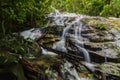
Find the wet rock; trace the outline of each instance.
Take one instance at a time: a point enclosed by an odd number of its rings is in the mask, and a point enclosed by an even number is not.
[[[88,42],[84,43],[84,47],[89,50],[96,51],[101,51],[103,46],[102,44],[98,43],[89,43],[91,42],[87,43]]]
[[[120,27],[120,18],[109,18],[107,19],[106,19],[111,26],[115,26],[113,27],[116,28],[118,30],[120,30],[119,25]]]
[[[114,76],[118,76],[120,79],[120,64],[118,63],[112,63],[108,62],[110,63],[104,63],[97,66],[96,71],[99,71],[103,73],[104,74],[108,75],[109,76],[113,75]],[[115,78],[115,80],[116,80],[116,79]]]
[[[110,55],[106,56],[105,53],[104,53],[101,51],[96,51],[98,52],[94,51],[90,51],[88,50],[89,53],[91,58],[91,61],[98,63],[109,62],[119,62],[119,58],[118,57],[114,58]]]
[[[37,61],[33,61],[33,64],[45,67],[45,68],[50,67],[57,66],[58,65],[62,65],[63,63],[63,62],[60,58],[59,56],[45,55],[41,56]]]
[[[109,35],[107,36],[108,35],[104,36],[100,36],[96,35],[95,37],[95,35],[91,37],[88,39],[92,42],[105,42],[114,41],[114,38],[113,37]]]
[[[73,54],[77,55],[72,58],[71,57],[67,57],[68,60],[74,61],[74,60],[78,61],[76,56],[82,56],[83,58],[85,57],[83,53],[90,54],[91,61],[94,62],[102,63],[105,62],[119,62],[120,58],[119,60],[120,50],[119,51],[120,46],[120,40],[119,42],[120,37],[120,33],[118,29],[117,30],[116,25],[113,25],[114,21],[113,19],[111,20],[105,18],[99,17],[87,17],[75,14],[72,14],[72,17],[67,15],[66,13],[59,13],[58,12],[57,17],[52,14],[48,15],[50,16],[50,20],[52,20],[50,23],[50,27],[47,27],[43,28],[44,32],[46,32],[46,33],[38,42],[38,43],[53,49],[65,52],[69,54]],[[35,63],[39,65],[44,65],[47,67],[54,65],[56,65],[52,63],[54,63],[58,64],[57,63],[53,61],[54,62],[48,62],[53,60],[49,59],[52,58],[57,61],[57,60],[52,57],[48,58],[49,57],[44,57],[49,60],[47,61],[45,59],[41,60],[42,58],[42,56],[40,60]],[[59,36],[63,35],[62,38],[64,38],[62,41]],[[79,20],[78,18],[75,17],[84,17]],[[58,44],[55,43],[59,40]],[[75,22],[75,19],[78,19],[78,21],[76,20]],[[62,33],[65,32],[64,35]],[[80,61],[83,59],[79,59]],[[65,28],[66,30],[62,29]],[[51,64],[47,64],[48,63],[49,63]],[[52,22],[52,26],[51,24]],[[54,46],[55,44],[55,48]],[[118,24],[118,21],[117,22]]]
[[[38,43],[37,42],[33,42],[32,45],[32,52],[30,49],[30,51],[35,57],[39,57],[41,54],[41,49]]]
[[[47,46],[52,47],[53,43],[56,43],[54,42],[59,41],[60,38],[59,37],[52,34],[47,34],[41,38],[38,42],[40,44]]]
[[[25,59],[21,61],[22,64],[25,70],[25,73],[28,79],[33,80],[39,79],[42,80],[40,79],[45,80],[49,80],[58,79],[62,80],[62,79],[59,73],[60,69],[60,67],[64,62],[62,58],[61,60],[61,56],[57,56],[53,55],[55,56],[51,55],[43,55],[38,58],[40,59],[32,60],[27,60]]]

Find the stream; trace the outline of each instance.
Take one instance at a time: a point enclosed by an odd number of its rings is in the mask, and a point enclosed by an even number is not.
[[[72,13],[62,13],[58,10],[52,7],[54,9],[55,13],[51,13],[47,15],[47,18],[51,20],[50,23],[48,21],[48,25],[51,24],[53,25],[51,26],[56,26],[60,31],[62,26],[62,32],[57,36],[61,35],[59,40],[54,43],[51,47],[54,50],[61,51],[59,52],[64,52],[63,54],[67,53],[72,55],[73,54],[77,56],[83,57],[82,58],[82,60],[77,60],[79,61],[83,61],[84,65],[90,70],[91,70],[93,74],[95,70],[95,65],[96,67],[97,63],[93,61],[92,62],[93,58],[91,60],[90,54],[90,50],[85,48],[86,42],[91,41],[88,39],[89,35],[87,35],[88,37],[86,38],[82,36],[84,35],[80,33],[82,33],[89,28],[88,24],[86,27],[85,23],[83,23],[82,19],[85,18],[92,18],[89,16],[83,15]],[[63,61],[65,61],[63,65],[60,66],[60,74],[62,78],[61,80],[98,80],[92,76],[93,77],[88,76],[84,77],[80,76],[83,74],[80,74],[79,69],[76,69],[81,67],[79,65],[75,66],[74,65],[75,63],[70,62],[70,61],[66,59]],[[34,41],[38,39],[43,33],[43,29],[39,29],[40,28],[36,29],[32,29],[25,31],[21,32],[21,35],[25,37],[23,38],[30,38],[30,41]],[[108,62],[107,56],[106,49],[103,48],[105,47],[100,48],[102,47],[98,45],[95,48],[96,49],[101,50],[103,51],[105,56],[101,59],[104,59],[103,62],[106,63]],[[55,56],[59,54],[57,54],[42,47],[41,46],[42,54],[45,55],[50,55]],[[49,80],[57,80],[57,78],[58,72],[51,69],[47,69],[50,71],[55,73],[52,74],[55,76],[51,76],[51,74],[48,74],[48,76]],[[107,80],[105,74],[103,74],[102,77],[103,80]],[[93,49],[95,47],[91,48],[90,46],[90,49]],[[88,75],[91,75],[91,73],[88,73]],[[90,34],[93,32],[89,32]],[[71,52],[74,51],[76,52]]]

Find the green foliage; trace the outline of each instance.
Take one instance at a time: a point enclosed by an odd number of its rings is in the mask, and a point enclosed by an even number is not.
[[[77,13],[86,14],[96,16],[105,16],[107,17],[112,16],[119,17],[120,13],[120,7],[119,3],[120,5],[120,0],[54,0],[52,3],[52,5],[61,11],[65,11]]]
[[[14,56],[6,52],[0,51],[0,65],[9,65],[13,63],[18,63],[18,58],[17,60],[16,56]]]
[[[111,16],[120,17],[119,14],[120,16],[120,7],[119,3],[120,5],[120,0],[112,0],[110,4],[104,5],[104,7],[101,13],[100,14],[100,15],[105,16]]]
[[[94,76],[94,75],[89,73],[88,76],[89,78],[93,78]]]
[[[9,33],[19,31],[27,28],[34,27],[38,27],[44,25],[45,20],[44,15],[45,17],[45,14],[49,12],[49,7],[51,3],[51,1],[49,0],[1,0],[0,3],[0,29],[1,34],[0,35],[1,35],[5,34],[4,35]]]
[[[103,7],[103,11],[99,14],[107,17],[112,15],[111,12],[112,12],[111,7],[110,5],[106,5]]]
[[[9,51],[15,53],[23,54],[27,53],[28,48],[31,49],[32,47],[31,48],[31,43],[26,40],[21,36],[17,34],[11,34],[13,35],[8,35],[5,37],[1,39],[0,40],[0,49],[2,50]]]
[[[84,7],[84,1],[82,0],[53,0],[52,3],[53,6],[61,11],[65,11],[79,13],[84,13],[82,12],[86,11],[81,8]],[[58,3],[59,3],[59,4],[58,5]]]
[[[1,31],[0,36],[2,37],[6,35],[4,34],[8,34],[14,32],[23,31],[21,30],[27,29],[33,27],[39,27],[45,25],[46,22],[45,15],[51,11],[53,10],[50,7],[51,5],[56,8],[60,10],[60,11],[65,11],[77,13],[92,15],[101,16],[108,16],[106,17],[112,16],[119,17],[120,13],[120,0],[51,0],[53,1],[49,0],[1,0],[0,3],[0,33]]]
[[[106,21],[102,20],[103,19],[100,20],[96,18],[83,18],[81,21],[90,25],[99,30],[108,30],[109,28],[109,26]]]

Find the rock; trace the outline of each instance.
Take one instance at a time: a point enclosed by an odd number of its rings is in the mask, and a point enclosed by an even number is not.
[[[60,58],[59,56],[46,55],[42,55],[37,61],[33,61],[33,64],[45,67],[45,68],[49,67],[58,66],[63,64],[63,62]]]
[[[60,66],[65,62],[61,59],[61,56],[57,56],[47,55],[43,55],[39,57],[39,59],[33,60],[27,60],[25,59],[21,61],[22,64],[25,70],[25,74],[26,74],[28,79],[32,79],[35,80],[39,78],[41,80],[41,79],[44,80],[49,80],[51,77],[51,80],[53,80],[54,77],[55,79],[59,77],[60,78],[62,77],[58,75],[60,75],[59,72]],[[56,72],[57,70],[58,72]]]
[[[111,26],[115,26],[113,27],[116,28],[118,30],[120,30],[119,25],[120,27],[120,18],[109,18],[107,19],[106,19]]]
[[[89,51],[88,49],[88,51],[90,55],[91,61],[98,63],[109,62],[119,62],[119,58],[117,57],[118,58],[113,58],[113,57],[109,55],[105,57],[105,52],[104,54],[101,50],[101,52],[99,51],[95,52],[97,51]]]
[[[96,51],[101,51],[103,46],[103,44],[97,43],[87,42],[89,43],[85,42],[87,43],[84,43],[84,47],[89,50]]]
[[[41,49],[38,43],[37,42],[33,42],[32,45],[32,50],[29,51],[36,57],[39,57],[41,54]]]
[[[120,77],[120,64],[118,63],[113,63],[109,62],[107,63],[103,63],[97,66],[96,71],[100,71],[100,72],[105,74],[109,76],[110,75],[116,76]]]
[[[90,59],[95,58],[92,60],[96,61],[98,57],[99,58],[100,58],[100,59],[102,63],[104,59],[106,56],[109,62],[109,60],[112,61],[113,59],[113,63],[115,61],[119,61],[119,57],[118,55],[120,54],[119,50],[120,46],[119,47],[120,43],[119,45],[120,32],[118,28],[119,27],[115,28],[117,27],[115,26],[119,26],[119,23],[118,23],[120,19],[110,19],[110,20],[105,18],[95,17],[93,18],[83,18],[81,21],[84,23],[86,23],[86,29],[83,28],[81,35],[84,38],[82,39],[86,38],[88,39],[84,39],[87,41],[84,41],[85,46],[84,44],[84,46],[89,52],[92,58]],[[87,28],[87,32],[86,30]],[[96,54],[96,58],[95,56]],[[89,31],[90,30],[92,31]],[[93,56],[95,57],[92,57]],[[99,60],[98,61],[99,63]],[[100,57],[101,56],[101,58]]]
[[[41,30],[42,31],[46,34],[36,42],[38,42],[38,44],[46,46],[45,48],[51,49],[52,53],[54,51],[56,52],[57,50],[65,53],[61,53],[67,55],[68,56],[64,56],[66,59],[74,63],[75,61],[78,62],[83,60],[83,59],[87,60],[89,57],[90,54],[91,62],[101,63],[108,62],[119,62],[120,60],[120,40],[119,42],[120,36],[120,31],[117,29],[115,24],[113,19],[111,20],[101,17],[86,17],[82,16],[83,17],[81,20],[75,21],[75,20],[78,15],[74,14],[76,15],[72,17],[66,16],[63,14],[62,13],[60,17],[59,14],[55,14],[59,16],[57,17],[55,17],[53,13],[53,16],[52,15],[48,15],[51,16],[50,20],[53,20],[48,23],[49,27],[46,27]],[[46,67],[45,68],[53,66],[57,66],[55,65],[57,64],[61,65],[63,62],[59,61],[62,59],[58,59],[52,56],[45,55],[39,57],[41,58],[36,61],[32,63],[35,65],[40,66]],[[62,35],[63,31],[63,28],[68,29],[65,31],[64,29],[64,32],[67,32],[63,35],[65,35],[64,39],[61,40],[60,37]],[[81,57],[81,56],[84,58],[78,58],[78,56]],[[52,21],[54,23],[51,25]],[[79,16],[80,18],[81,16]],[[68,55],[69,53],[69,57]],[[73,55],[74,53],[74,57]],[[110,63],[109,65],[111,65]],[[112,75],[111,73],[110,75]],[[66,27],[68,28],[65,28]],[[102,68],[101,69],[102,71]]]
[[[46,46],[52,47],[53,43],[54,43],[59,40],[59,37],[52,34],[47,34],[39,40],[38,43]]]

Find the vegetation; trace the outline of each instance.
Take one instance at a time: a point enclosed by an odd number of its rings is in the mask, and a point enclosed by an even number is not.
[[[18,34],[16,34],[26,29],[37,27],[44,27],[45,24],[47,20],[45,17],[47,13],[53,12],[52,8],[50,7],[52,6],[58,9],[63,12],[67,11],[68,12],[72,12],[77,13],[90,15],[95,16],[102,16],[109,17],[111,16],[116,17],[120,17],[120,0],[0,0],[0,65],[2,65],[2,67],[0,67],[0,79],[2,73],[6,73],[6,76],[9,72],[11,74],[17,78],[19,79],[10,79],[13,80],[26,80],[26,76],[25,78],[24,73],[23,67],[20,62],[21,59],[19,55],[22,55],[22,57],[29,59],[34,57],[33,54],[36,56],[33,47],[32,42],[28,42],[28,40],[26,40]],[[57,65],[64,63],[61,60],[48,55],[46,56],[47,55],[43,56],[42,56],[37,63],[42,66],[43,65],[45,64],[45,67],[49,67],[54,65],[58,66]],[[94,25],[96,29],[102,30],[106,30],[108,29],[108,25],[106,23],[99,21],[95,20],[95,21],[89,23]],[[115,22],[112,20],[110,20],[111,25],[115,25],[115,27],[119,28],[119,25],[116,25],[120,22],[119,21]],[[44,37],[49,38],[49,39],[52,43],[53,42],[58,39],[54,39],[56,40],[51,39],[52,35],[47,35]],[[93,77],[92,73],[87,76],[92,77]],[[29,52],[29,48],[31,51]],[[30,64],[29,62],[27,65]],[[39,49],[41,48],[39,47],[38,47]],[[31,53],[30,54],[26,54],[29,53]],[[58,27],[54,28],[55,29]],[[36,44],[35,47],[36,49]],[[6,66],[7,64],[7,68]]]
[[[31,42],[26,41],[28,40],[23,39],[23,37],[17,34],[11,34],[13,35],[8,35],[5,37],[1,39],[0,40],[0,50],[5,51],[9,51],[13,53],[22,54],[28,53],[27,52],[28,48],[32,49],[31,48]],[[13,44],[14,44],[14,45],[13,46]]]
[[[48,0],[1,0],[0,3],[0,22],[0,36],[2,37],[9,33],[21,31],[25,29],[27,29],[33,27],[42,27],[45,23],[45,15],[50,12],[52,11],[51,6],[51,5],[56,8],[60,10],[61,11],[65,11],[78,13],[91,15],[102,16],[107,16],[105,17],[112,16],[119,17],[120,13],[120,0],[52,0],[54,1]]]
[[[90,24],[91,25],[97,29],[101,30],[105,30],[109,29],[109,25],[104,22],[96,20],[91,21],[89,22]]]
[[[44,23],[45,19],[44,17],[47,12],[48,14],[48,9],[49,7],[47,6],[50,6],[51,1],[47,0],[1,0],[0,3],[0,20],[1,18],[0,23],[0,28],[1,36],[5,36],[4,35],[9,33],[21,31],[21,30],[30,28],[31,27],[37,27],[41,25],[41,27]]]
[[[120,7],[119,3],[120,5],[120,0],[54,0],[52,3],[52,5],[59,9],[59,10],[64,11],[79,13],[91,15],[96,16],[107,16],[105,17],[112,16],[119,17],[120,13]]]

